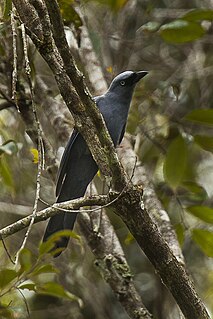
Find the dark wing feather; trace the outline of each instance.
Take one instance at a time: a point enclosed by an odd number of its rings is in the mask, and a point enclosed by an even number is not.
[[[79,134],[79,132],[75,129],[74,129],[68,142],[64,151],[60,164],[57,176],[56,189],[56,195],[57,197],[60,193],[64,178],[65,178],[67,171],[67,165],[69,162],[72,147],[74,142]]]
[[[119,138],[119,143],[117,144],[120,144],[121,143],[124,136],[126,127],[126,122],[122,129],[121,134]]]

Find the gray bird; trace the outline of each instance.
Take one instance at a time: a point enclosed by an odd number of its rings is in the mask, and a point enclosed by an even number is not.
[[[63,154],[60,165],[58,174],[56,190],[57,202],[62,202],[84,196],[88,185],[96,174],[98,170],[98,167],[92,156],[90,151],[83,137],[74,129]],[[146,71],[133,72],[131,71],[125,71],[114,78],[106,94],[93,98],[103,116],[110,135],[115,146],[120,144],[124,136],[127,119],[128,114],[133,93],[136,83],[149,73]],[[50,218],[44,236],[43,241],[45,241],[53,234],[58,231],[66,229],[73,229],[77,214],[78,213],[71,213],[61,212],[61,213]],[[54,249],[59,248],[65,249],[68,244],[69,238],[64,236],[56,242]],[[55,254],[57,257],[60,253]]]

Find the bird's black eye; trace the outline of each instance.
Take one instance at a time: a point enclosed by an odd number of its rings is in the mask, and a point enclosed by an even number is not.
[[[123,86],[126,84],[125,81],[121,80],[123,81],[120,81],[120,85]]]

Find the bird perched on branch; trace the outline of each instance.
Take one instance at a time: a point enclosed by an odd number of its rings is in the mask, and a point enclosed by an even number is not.
[[[63,154],[59,169],[56,189],[57,203],[62,202],[78,198],[84,196],[88,185],[96,174],[98,170],[98,166],[94,160],[90,151],[84,139],[78,131],[74,129]],[[134,89],[138,81],[149,73],[146,71],[133,72],[131,71],[125,71],[114,78],[106,94],[93,98],[103,116],[108,130],[114,144],[116,146],[120,144],[124,136],[127,119],[131,101]],[[45,241],[52,235],[58,231],[67,229],[72,230],[78,213],[70,213],[62,212],[52,217],[51,216],[44,235],[43,241]],[[68,244],[69,238],[64,236],[56,242],[55,247],[65,249]],[[61,253],[59,253],[54,256],[57,256]]]

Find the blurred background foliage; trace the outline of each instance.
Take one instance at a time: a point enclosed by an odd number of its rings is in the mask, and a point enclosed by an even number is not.
[[[213,227],[213,109],[212,105],[213,95],[212,85],[213,81],[213,4],[211,0],[197,1],[176,0],[172,1],[158,0],[113,1],[109,0],[83,1],[59,0],[66,27],[71,27],[81,46],[81,19],[75,7],[80,7],[85,19],[95,51],[100,61],[107,84],[117,74],[125,70],[150,70],[149,76],[137,86],[128,121],[127,131],[131,136],[132,144],[142,163],[147,166],[150,178],[154,184],[156,193],[169,215],[176,232],[185,257],[187,266],[195,282],[197,289],[209,310],[213,313]],[[0,287],[10,291],[2,299],[2,318],[28,318],[26,301],[17,289],[9,289],[18,285],[31,284],[20,291],[25,296],[32,318],[78,318],[127,319],[126,315],[109,288],[100,277],[95,268],[93,255],[84,244],[73,238],[70,248],[56,260],[46,256],[40,261],[38,247],[46,223],[41,223],[34,226],[27,244],[27,249],[22,253],[24,257],[19,260],[15,273],[10,271],[12,267],[4,246],[12,257],[20,246],[25,233],[22,231],[8,238],[0,248],[1,262]],[[37,166],[35,147],[25,131],[25,125],[11,98],[11,80],[13,56],[11,28],[9,18],[11,2],[1,0],[0,49],[0,198],[1,228],[13,222],[32,211],[35,195]],[[109,212],[110,217],[120,239],[132,271],[136,285],[147,307],[157,319],[179,318],[178,312],[171,297],[161,283],[147,260],[118,217]],[[60,102],[60,98],[56,85],[48,68],[38,55],[33,45],[29,43],[29,55],[32,71],[32,80],[35,87],[37,76],[41,77],[49,89],[50,94]],[[55,150],[55,156],[59,158],[63,144],[58,140],[45,112],[45,106],[38,94],[37,101],[41,123],[46,136]],[[24,72],[22,44],[18,29],[18,93],[27,106],[30,100],[30,92]],[[42,177],[42,198],[49,203],[54,202],[54,185],[45,171]],[[63,290],[62,286],[49,287],[48,283],[54,279],[57,272],[57,280],[68,290]],[[82,299],[84,305],[77,299],[71,302],[68,291]],[[39,294],[34,294],[32,282],[36,283]],[[85,74],[84,65],[78,59],[78,66]],[[42,265],[47,267],[35,275],[35,268],[39,269]],[[47,293],[56,291],[48,296],[44,296],[45,288]],[[73,122],[68,118],[68,123]],[[78,233],[78,227],[74,230]]]

